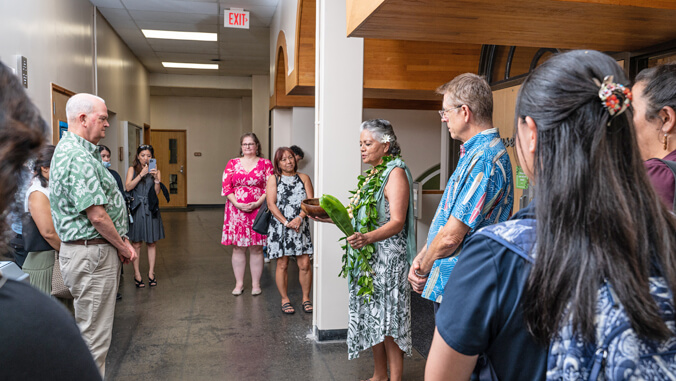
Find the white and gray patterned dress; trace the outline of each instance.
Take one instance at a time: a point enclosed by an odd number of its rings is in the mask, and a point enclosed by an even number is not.
[[[384,341],[385,336],[391,336],[402,351],[410,356],[412,346],[411,337],[410,286],[407,279],[409,268],[407,246],[407,234],[405,228],[399,233],[375,244],[376,250],[372,258],[374,292],[370,302],[364,303],[362,296],[357,296],[360,287],[355,279],[349,283],[349,314],[348,337],[347,341],[349,359],[357,358],[360,352]],[[390,204],[385,200],[385,215],[379,215],[379,226],[383,225],[390,220]]]
[[[306,216],[302,221],[298,233],[293,229],[286,228],[280,221],[273,217],[271,217],[268,231],[268,256],[272,259],[279,258],[283,256],[299,256],[305,254],[313,255],[313,248],[310,233],[308,218]],[[301,211],[301,201],[307,198],[304,183],[297,174],[293,176],[283,176],[278,176],[277,197],[276,205],[286,220],[290,221],[299,215]]]

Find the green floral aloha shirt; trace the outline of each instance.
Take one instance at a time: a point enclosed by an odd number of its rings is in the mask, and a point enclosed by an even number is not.
[[[49,184],[51,212],[57,234],[64,243],[75,240],[100,238],[101,236],[87,217],[85,210],[94,205],[102,205],[112,220],[118,233],[122,236],[128,232],[128,218],[125,203],[115,180],[108,170],[103,166],[97,146],[72,132],[64,132],[63,136],[56,147],[51,163]]]

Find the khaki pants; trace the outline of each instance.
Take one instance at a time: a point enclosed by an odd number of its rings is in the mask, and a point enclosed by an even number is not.
[[[116,248],[109,244],[89,245],[77,245],[62,243],[59,259],[64,282],[74,297],[75,320],[82,334],[103,377],[105,373],[105,362],[111,341],[117,290],[121,265]]]

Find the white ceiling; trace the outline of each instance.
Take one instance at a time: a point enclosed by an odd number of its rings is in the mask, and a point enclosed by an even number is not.
[[[239,76],[247,76],[255,74],[269,74],[269,46],[270,36],[269,27],[279,0],[90,0],[98,9],[133,52],[151,73]],[[218,42],[146,39],[140,29],[148,29],[218,33]],[[224,28],[224,9],[241,8],[250,12],[250,29]],[[162,67],[161,61],[200,63],[219,63],[219,70],[170,69]]]

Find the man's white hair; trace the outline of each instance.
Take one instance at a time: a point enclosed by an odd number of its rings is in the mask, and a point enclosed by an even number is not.
[[[105,104],[105,101],[101,98],[95,95],[86,93],[78,93],[73,96],[67,101],[66,108],[66,113],[68,122],[73,121],[79,115],[83,113],[87,115],[91,113],[94,107],[93,100],[98,100]]]

